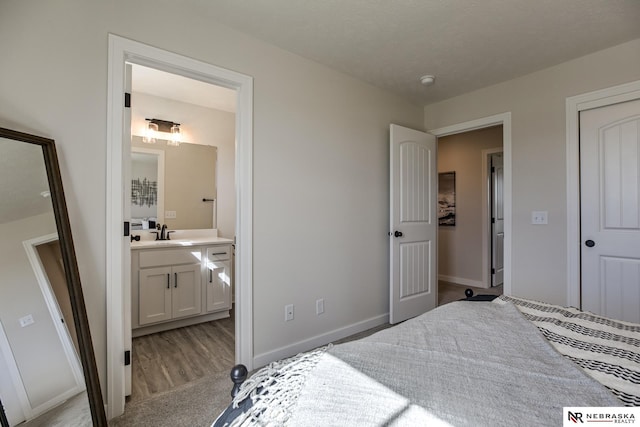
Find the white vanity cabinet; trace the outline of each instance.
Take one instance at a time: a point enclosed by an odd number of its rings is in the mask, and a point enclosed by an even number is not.
[[[132,250],[131,312],[132,336],[138,336],[212,320],[228,317],[231,306],[231,245],[227,244],[180,247],[144,248]]]
[[[231,255],[231,245],[220,246],[207,247],[206,252],[206,271],[207,275],[206,294],[206,310],[209,312],[231,308],[231,267],[230,263]]]
[[[200,264],[193,264],[168,267],[161,267],[140,269],[139,280],[139,324],[142,325],[199,314],[202,312],[201,295],[202,284],[201,279]]]

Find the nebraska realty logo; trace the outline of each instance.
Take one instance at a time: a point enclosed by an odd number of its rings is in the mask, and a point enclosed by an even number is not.
[[[592,423],[605,424],[635,424],[636,420],[640,418],[640,407],[564,407],[563,412],[564,417],[563,426],[574,426],[577,424],[588,424]]]

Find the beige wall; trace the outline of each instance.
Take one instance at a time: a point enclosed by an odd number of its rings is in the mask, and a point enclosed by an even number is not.
[[[482,180],[484,160],[482,150],[502,148],[502,125],[489,128],[438,138],[438,172],[456,171],[456,226],[440,226],[438,236],[438,274],[445,280],[472,286],[486,286],[487,279],[482,277],[483,271],[483,238],[482,211],[486,210],[487,202],[483,198],[483,187],[487,184]]]
[[[567,268],[566,149],[565,101],[568,97],[640,79],[640,39],[638,39],[525,76],[425,107],[425,125],[427,129],[434,129],[505,112],[512,112],[512,198],[513,202],[512,271],[512,291],[514,295],[563,304],[567,303]],[[531,226],[531,213],[535,210],[544,210],[549,212],[549,224],[545,226]]]
[[[43,214],[16,221],[0,224],[0,270],[2,274],[0,281],[0,320],[8,340],[31,406],[34,408],[75,387],[75,381],[57,332],[22,242],[56,232],[55,221],[52,214]],[[24,327],[20,326],[19,319],[30,314],[34,317],[34,324]]]
[[[56,139],[96,356],[104,389],[106,370],[106,247],[104,231],[107,190],[106,175],[107,60],[108,32],[252,76],[254,80],[253,214],[254,350],[257,355],[388,313],[388,136],[389,122],[419,129],[424,125],[422,108],[377,88],[219,25],[200,9],[198,1],[142,0],[138,1],[12,0],[0,2],[0,54],[3,72],[0,81],[0,125],[33,132]],[[283,313],[285,304],[296,304],[295,321],[285,323]],[[325,298],[325,315],[315,315],[315,299]]]

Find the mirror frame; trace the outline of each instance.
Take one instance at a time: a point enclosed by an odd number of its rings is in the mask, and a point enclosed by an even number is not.
[[[78,340],[82,365],[90,410],[94,426],[108,426],[106,416],[92,342],[74,246],[56,150],[54,140],[0,127],[0,137],[16,141],[38,145],[42,147],[43,155],[60,246],[66,278]]]

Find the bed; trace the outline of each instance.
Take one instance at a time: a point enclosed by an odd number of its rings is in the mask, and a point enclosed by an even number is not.
[[[523,299],[501,296],[492,301],[454,302],[360,340],[322,348],[271,364],[257,372],[239,387],[231,405],[215,422],[213,426],[286,425],[349,426],[416,425],[455,426],[562,425],[563,407],[607,407],[640,406],[640,325],[617,321],[574,309]],[[235,377],[242,376],[236,366]]]

